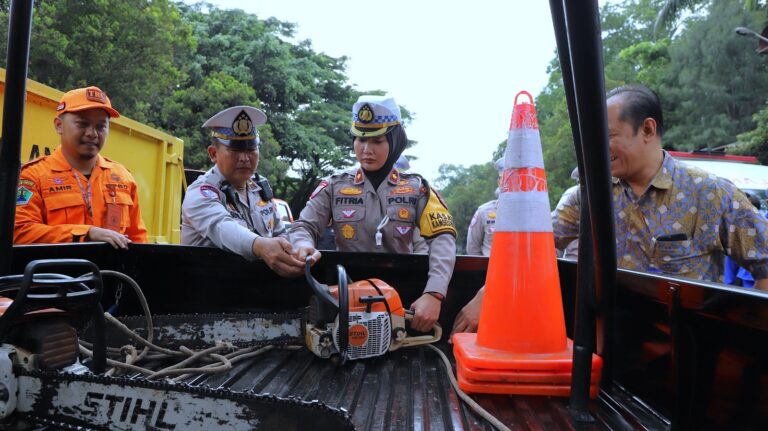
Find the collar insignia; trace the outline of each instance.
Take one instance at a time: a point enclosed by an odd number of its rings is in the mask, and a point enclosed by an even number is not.
[[[395,184],[399,184],[399,173],[397,169],[393,169],[390,174],[389,177],[389,179],[390,183]]]

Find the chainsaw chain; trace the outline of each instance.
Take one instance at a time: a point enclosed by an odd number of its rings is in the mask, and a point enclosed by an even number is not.
[[[182,392],[214,399],[224,399],[247,404],[248,400],[254,400],[301,409],[309,409],[314,412],[335,415],[345,424],[345,429],[354,431],[355,427],[347,410],[343,408],[334,408],[318,400],[306,401],[296,397],[282,397],[268,393],[260,394],[251,390],[245,391],[233,391],[227,388],[213,388],[207,385],[195,386],[179,383],[169,383],[161,381],[153,381],[140,378],[109,377],[90,374],[79,375],[39,370],[28,371],[21,368],[14,370],[17,375],[33,377],[45,382],[59,383],[64,382],[80,382],[143,388],[164,391],[171,391]],[[78,430],[89,430],[100,431],[109,429],[104,427],[84,427],[80,425],[68,423],[59,418],[55,419],[30,413],[19,413],[20,417],[34,421],[42,425],[51,426],[55,429]]]

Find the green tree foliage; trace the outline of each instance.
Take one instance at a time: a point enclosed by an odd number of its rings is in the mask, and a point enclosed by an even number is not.
[[[184,82],[185,74],[180,64],[194,48],[190,26],[183,21],[174,3],[164,0],[50,0],[35,3],[29,69],[30,78],[62,90],[96,84],[105,90],[121,113],[139,121],[154,124],[154,109],[173,89]],[[3,25],[0,58],[5,59],[7,29]],[[7,20],[7,6],[0,14]]]
[[[224,108],[239,105],[258,106],[268,114],[268,124],[260,128],[262,142],[259,172],[269,178],[277,195],[288,200],[295,211],[299,211],[319,179],[353,163],[352,142],[348,132],[351,106],[361,93],[347,82],[345,57],[334,58],[314,50],[310,41],[295,41],[296,25],[271,18],[265,20],[241,10],[223,10],[206,3],[190,4],[165,0],[48,0],[35,5],[30,70],[30,78],[63,90],[90,85],[98,85],[108,92],[115,106],[126,116],[162,129],[185,140],[185,167],[206,170],[210,165],[206,150],[210,136],[201,126],[206,119]],[[0,51],[6,47],[7,29],[1,28]],[[0,14],[7,19],[9,5],[4,1],[0,6]],[[410,114],[404,109],[404,119],[410,119]]]
[[[481,165],[473,165],[467,168],[457,165],[451,165],[445,164],[440,167],[436,185],[441,188],[441,194],[445,201],[453,218],[458,234],[456,244],[458,253],[463,255],[466,251],[466,238],[468,226],[475,211],[481,204],[496,198],[494,192],[498,184],[498,175],[493,164],[489,162]]]
[[[757,13],[749,13],[737,2],[719,0],[713,2],[706,16],[694,18],[689,21],[685,31],[669,47],[670,62],[665,84],[661,89],[670,128],[665,138],[665,145],[679,149],[693,149],[722,146],[736,141],[738,134],[753,129],[752,115],[763,106],[768,89],[768,66],[754,51],[754,40],[738,36],[732,30],[738,26],[758,26],[761,21]]]

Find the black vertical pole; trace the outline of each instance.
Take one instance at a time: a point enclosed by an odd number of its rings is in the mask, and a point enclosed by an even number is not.
[[[576,421],[589,422],[594,420],[588,409],[591,382],[592,362],[592,355],[596,348],[595,303],[595,296],[593,269],[594,262],[590,222],[585,181],[580,181],[579,188],[580,204],[580,227],[576,289],[575,293],[574,332],[574,352],[569,410]],[[568,39],[563,0],[550,0],[550,5],[564,87],[580,177],[583,178],[584,168],[584,158],[572,70],[572,61]]]
[[[597,0],[564,0],[567,30],[579,124],[581,147],[581,153],[590,157],[583,157],[583,170],[580,177],[585,186],[589,211],[594,260],[594,279],[595,291],[602,317],[599,333],[603,338],[597,342],[598,351],[603,357],[602,383],[610,383],[613,378],[613,341],[616,274],[616,252],[612,188],[607,129],[607,119],[599,10]]]
[[[21,141],[24,111],[33,7],[33,0],[13,0],[11,3],[8,36],[5,91],[3,109],[2,134],[0,138],[0,275],[7,275],[11,268],[14,221],[15,215],[15,200],[21,164],[20,163]]]

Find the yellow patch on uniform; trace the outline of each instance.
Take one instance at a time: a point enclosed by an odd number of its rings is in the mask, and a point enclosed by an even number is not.
[[[273,230],[274,226],[274,219],[272,218],[270,218],[267,224],[268,230]]]
[[[25,186],[23,185],[34,187],[35,185],[35,183],[33,181],[25,179],[20,179],[18,182],[18,186]]]
[[[258,206],[262,207],[267,205],[267,201],[260,200],[257,204]]]
[[[397,183],[398,186],[408,185],[410,182],[410,181],[406,179],[401,179],[403,180],[399,180]]]
[[[496,217],[496,212],[491,212],[488,214],[488,218],[491,219],[495,219]]]
[[[408,218],[409,214],[409,213],[408,209],[403,207],[404,208],[400,208],[399,213],[399,217],[403,219],[404,219]]]
[[[363,193],[363,190],[359,188],[353,187],[343,187],[339,192],[340,194],[347,195],[359,195]]]
[[[446,207],[437,196],[436,193],[430,193],[429,198],[420,218],[419,225],[422,237],[429,238],[446,233],[456,236],[457,235],[452,216],[448,211]]]
[[[342,236],[346,239],[353,239],[355,236],[355,232],[356,234],[354,227],[348,224],[346,224],[342,226],[341,230]]]
[[[416,192],[416,191],[413,187],[407,186],[398,186],[391,190],[390,194],[408,194]]]

